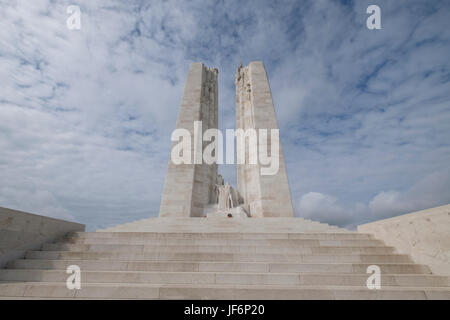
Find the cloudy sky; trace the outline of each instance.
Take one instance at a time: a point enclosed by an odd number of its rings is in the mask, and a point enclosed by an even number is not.
[[[349,228],[362,223],[450,202],[450,3],[446,1],[261,1],[194,1],[0,0],[0,206],[86,223],[90,230],[157,215],[170,149],[170,134],[174,128],[185,79],[190,63],[198,61],[219,69],[220,125],[222,129],[235,127],[235,99],[234,78],[237,65],[261,59],[266,65],[278,118],[296,215]],[[366,9],[371,3],[381,7],[381,30],[368,30]],[[67,30],[67,9],[72,3],[81,7],[81,30]],[[220,169],[228,181],[235,183],[235,167],[223,164]]]

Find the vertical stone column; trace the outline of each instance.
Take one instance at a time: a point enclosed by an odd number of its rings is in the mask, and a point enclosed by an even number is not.
[[[249,206],[250,212],[253,217],[293,217],[293,209],[282,147],[280,140],[279,157],[279,171],[274,175],[261,175],[260,170],[261,164],[248,164],[248,148],[246,148],[246,164],[237,165],[237,170],[238,192],[242,201]],[[250,128],[257,129],[268,129],[268,141],[270,141],[270,129],[278,129],[278,126],[269,84],[265,68],[263,62],[251,62],[248,66],[239,68],[236,77],[236,128],[245,130]],[[270,150],[270,143],[267,148]]]
[[[176,125],[176,128],[183,128],[189,131],[192,137],[191,146],[192,164],[183,164],[175,165],[169,158],[169,161],[165,183],[162,196],[159,217],[195,217],[203,215],[203,207],[209,203],[214,197],[214,187],[216,182],[217,172],[217,164],[208,165],[204,163],[200,164],[194,164],[194,121],[202,121],[202,129],[201,136],[207,129],[214,128],[218,129],[218,91],[217,78],[218,70],[206,67],[201,63],[192,63],[190,67],[185,85],[180,109]],[[202,144],[202,152],[207,144],[206,142]],[[201,142],[203,137],[198,137]]]

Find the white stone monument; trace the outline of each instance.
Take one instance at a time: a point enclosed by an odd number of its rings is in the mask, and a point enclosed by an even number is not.
[[[281,144],[279,150],[279,171],[273,175],[260,175],[260,165],[240,164],[237,168],[238,191],[217,175],[217,164],[169,164],[161,204],[160,215],[92,232],[83,232],[83,225],[0,208],[0,263],[8,267],[0,270],[0,299],[277,299],[450,299],[450,237],[450,205],[417,212],[360,226],[356,232],[293,216],[292,205]],[[266,71],[262,62],[252,62],[246,67],[239,67],[236,79],[237,104],[236,127],[243,129],[278,129]],[[189,70],[176,127],[194,133],[194,121],[203,121],[203,130],[218,127],[217,69],[210,69],[199,63],[193,63]],[[69,288],[67,280],[73,267],[82,271],[80,289]],[[373,287],[372,278],[380,275],[380,288]]]
[[[223,214],[226,210],[237,212],[239,216],[251,216],[256,218],[269,217],[293,217],[293,210],[281,142],[278,154],[279,168],[275,175],[260,175],[261,164],[237,164],[237,177],[238,185],[237,192],[228,185],[218,186],[216,183],[218,178],[217,164],[196,163],[190,164],[175,164],[170,158],[162,197],[159,217],[200,217],[214,214],[214,208]],[[278,129],[277,121],[265,68],[262,62],[252,62],[246,67],[239,66],[236,77],[236,128],[245,130],[250,129]],[[218,129],[218,96],[217,69],[211,69],[200,63],[193,63],[189,70],[176,126],[177,129],[186,129],[194,136],[194,121],[202,121],[202,134],[208,129]],[[195,152],[195,140],[191,145],[191,155]],[[248,159],[249,148],[245,148],[245,159]],[[268,139],[268,151],[272,152],[270,139]],[[224,199],[217,196],[218,190],[220,195],[230,198]],[[202,153],[206,145],[203,143],[200,149]],[[272,192],[275,185],[278,192]]]
[[[279,171],[274,175],[261,175],[260,164],[237,164],[237,176],[238,192],[243,202],[249,206],[249,210],[252,217],[293,217],[293,209],[283,153],[280,140],[278,157],[279,161]],[[235,82],[236,86],[236,128],[245,130],[250,129],[264,129],[269,130],[274,129],[278,129],[277,121],[272,99],[271,92],[265,68],[263,62],[252,62],[246,67],[239,66],[237,73]],[[271,139],[268,139],[268,149],[270,150]]]
[[[161,201],[159,217],[199,217],[203,216],[205,206],[215,201],[215,186],[217,178],[217,164],[205,164],[207,163],[195,164],[193,160],[190,164],[174,164],[170,158]],[[176,126],[177,129],[185,129],[189,131],[192,137],[194,136],[194,121],[202,121],[202,129],[201,136],[207,129],[218,128],[218,89],[217,80],[218,70],[206,67],[201,63],[193,63],[190,67],[185,86]],[[191,143],[191,153],[193,156],[196,149],[194,143]],[[201,151],[206,146],[202,145]]]

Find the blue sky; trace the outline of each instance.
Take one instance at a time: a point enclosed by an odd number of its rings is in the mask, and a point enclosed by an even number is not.
[[[189,63],[199,61],[219,69],[220,129],[235,128],[235,99],[234,76],[239,64],[261,59],[266,65],[278,119],[296,215],[351,228],[362,223],[450,202],[450,3],[446,1],[211,1],[46,1],[0,1],[0,206],[86,223],[90,230],[157,215],[170,149],[170,134],[174,128]],[[373,3],[381,7],[382,30],[368,30],[366,8]],[[81,30],[68,30],[66,7],[75,3],[81,7]],[[235,166],[222,165],[220,169],[227,180],[235,184]]]

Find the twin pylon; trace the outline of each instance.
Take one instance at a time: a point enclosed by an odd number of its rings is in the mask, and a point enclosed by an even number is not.
[[[175,164],[170,158],[163,192],[159,217],[201,217],[206,216],[206,209],[217,203],[217,185],[223,183],[218,171],[217,163],[210,164],[204,163],[189,163]],[[237,164],[237,192],[231,192],[230,197],[234,207],[240,206],[251,217],[293,217],[293,209],[283,153],[280,141],[277,155],[278,169],[276,173],[268,175],[261,175],[262,163],[250,164],[252,163]],[[252,62],[246,67],[240,66],[237,71],[236,80],[236,128],[245,130],[252,129],[278,130],[278,126],[271,93],[266,71],[263,62]],[[203,63],[193,63],[190,67],[185,85],[177,122],[176,129],[186,129],[192,137],[196,134],[195,123],[201,121],[202,135],[207,129],[218,129],[218,70],[206,67]],[[199,149],[195,142],[189,144],[193,156]],[[248,159],[249,150],[245,149],[246,154],[244,158]],[[269,142],[268,149],[269,153],[273,151]],[[201,150],[206,147],[202,143]]]

